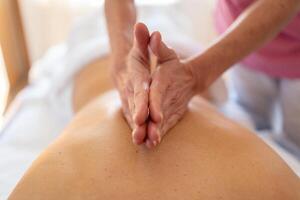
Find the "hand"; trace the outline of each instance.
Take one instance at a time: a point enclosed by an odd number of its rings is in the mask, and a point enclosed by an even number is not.
[[[179,59],[176,53],[165,45],[161,38],[160,33],[156,32],[152,34],[150,42],[150,47],[154,55],[157,57],[158,65],[153,74],[150,89],[149,103],[151,121],[149,121],[147,135],[146,145],[150,148],[156,146],[169,129],[173,127],[183,116],[187,109],[187,106],[190,100],[196,93],[196,82],[193,76],[188,63],[182,62]]]
[[[142,144],[146,137],[147,126],[146,122],[148,118],[149,112],[148,106],[150,77],[150,63],[148,50],[148,46],[150,39],[149,32],[147,28],[144,24],[139,23],[135,25],[134,34],[134,42],[133,46],[128,55],[126,59],[123,61],[118,58],[113,61],[113,75],[115,83],[120,95],[122,104],[123,113],[128,123],[132,129],[132,136],[134,144]]]

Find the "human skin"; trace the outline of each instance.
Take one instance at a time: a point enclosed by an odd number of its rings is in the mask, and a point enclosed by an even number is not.
[[[232,200],[249,199],[295,200],[300,198],[300,180],[281,159],[265,144],[254,134],[216,112],[214,108],[201,98],[197,97],[192,100],[184,117],[155,149],[148,149],[143,145],[137,146],[132,144],[130,128],[123,116],[121,110],[121,104],[116,91],[108,91],[113,86],[108,82],[109,76],[96,77],[95,72],[103,74],[107,69],[107,59],[93,63],[79,73],[76,79],[74,98],[75,105],[80,110],[59,138],[44,151],[32,165],[18,184],[10,196],[9,200],[62,199],[104,199],[145,200],[208,199],[228,199]],[[88,84],[83,88],[82,79]],[[85,77],[91,77],[87,83]],[[81,98],[86,94],[86,98]]]
[[[111,50],[111,63],[110,72],[121,99],[123,113],[132,130],[132,139],[135,144],[142,144],[146,136],[146,132],[147,126],[146,121],[148,118],[148,102],[150,78],[150,59],[148,49],[148,45],[150,38],[149,32],[142,23],[135,26],[136,20],[136,11],[133,2],[128,0],[122,1],[110,0],[105,2],[105,10],[107,22],[107,27],[110,38]]]
[[[137,146],[131,143],[131,131],[121,112],[121,104],[116,91],[110,91],[113,87],[108,72],[108,56],[92,63],[83,69],[75,78],[74,93],[74,105],[78,113],[59,138],[44,151],[32,165],[18,184],[10,196],[10,200],[61,199],[112,199],[136,200],[158,199],[166,200],[187,199],[191,200],[196,199],[266,199],[279,200],[284,199],[291,200],[300,198],[300,180],[283,161],[265,144],[254,134],[217,113],[214,108],[201,98],[197,97],[193,99],[182,121],[175,126],[156,149],[148,149],[143,145]]]
[[[275,37],[278,32],[288,23],[290,19],[298,13],[300,8],[300,0],[257,0],[243,12],[243,13],[232,25],[227,32],[222,35],[208,48],[203,52],[197,56],[189,58],[188,61],[178,62],[177,72],[173,69],[168,72],[168,70],[161,70],[155,73],[156,77],[150,77],[156,79],[156,83],[154,86],[150,85],[149,103],[150,115],[150,123],[148,123],[147,133],[143,133],[146,137],[146,143],[153,147],[160,142],[163,135],[181,119],[186,109],[187,102],[197,93],[206,89],[225,71],[237,62]],[[127,44],[126,47],[130,46],[131,40],[125,37],[131,31],[129,27],[125,29],[126,25],[135,21],[135,18],[130,17],[130,12],[136,13],[133,0],[107,0],[106,3],[107,18],[112,48],[112,53],[122,43]],[[153,44],[160,37],[158,31],[150,36],[153,38]],[[184,96],[177,98],[180,94],[183,87],[190,92],[188,95],[184,92]],[[170,85],[176,85],[176,81],[180,86],[180,83],[187,83],[178,88],[174,87],[170,90]],[[192,82],[184,81],[192,76]],[[121,57],[116,57],[112,60],[117,60]],[[164,88],[164,90],[158,90],[155,88]],[[119,53],[126,56],[125,51],[121,51],[125,54]],[[171,99],[177,99],[176,103]],[[187,69],[191,73],[186,73]],[[182,110],[174,109],[178,107]]]

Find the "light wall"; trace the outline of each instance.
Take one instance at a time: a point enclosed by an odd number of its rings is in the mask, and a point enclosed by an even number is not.
[[[50,46],[62,42],[67,36],[74,19],[81,15],[92,12],[100,8],[103,1],[99,0],[20,0],[22,14],[24,21],[26,36],[29,48],[29,54],[32,62],[41,57]],[[208,45],[215,36],[212,23],[212,11],[216,0],[166,0],[162,1],[158,0],[154,1],[144,0],[137,0],[137,3],[146,4],[161,4],[161,6],[165,6],[169,3],[180,2],[181,5],[180,14],[190,19],[193,19],[194,36],[199,39],[199,41],[205,45]]]

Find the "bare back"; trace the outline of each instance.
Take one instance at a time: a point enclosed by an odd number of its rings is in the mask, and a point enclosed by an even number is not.
[[[300,187],[298,178],[276,154],[253,134],[247,130],[228,120],[219,114],[207,103],[199,98],[193,100],[185,117],[177,126],[170,131],[158,148],[151,150],[141,147],[134,146],[131,141],[130,131],[120,112],[120,104],[116,92],[111,91],[100,97],[80,112],[58,140],[53,144],[37,159],[13,192],[10,199],[119,199],[129,200],[154,199],[160,200],[192,199],[273,199],[300,199]]]

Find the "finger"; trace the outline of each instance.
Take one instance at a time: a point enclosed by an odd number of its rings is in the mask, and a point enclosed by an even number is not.
[[[154,73],[152,82],[150,88],[149,98],[149,102],[150,116],[152,121],[156,123],[160,123],[162,121],[163,117],[162,106],[162,102],[165,95],[167,89],[167,85],[162,82],[161,79],[159,71],[161,69],[156,69],[158,70]]]
[[[149,56],[148,50],[148,46],[150,41],[150,36],[149,31],[146,25],[142,23],[137,23],[134,28],[134,41],[133,46],[136,51],[139,52],[140,56],[148,60]]]
[[[134,101],[134,97],[133,95],[129,95],[127,101],[128,99],[129,116],[127,114],[127,117],[130,122],[132,129],[132,135],[133,143],[137,145],[138,145],[142,144],[146,136],[146,127],[147,129],[146,123],[139,125],[134,122],[133,117],[132,118],[135,108]]]
[[[134,113],[133,117],[134,123],[138,124],[136,125],[141,125],[145,123],[148,118],[149,113],[148,109],[149,99],[149,80],[144,80],[146,81],[141,81],[141,82],[136,84],[134,90]]]
[[[148,138],[145,143],[146,147],[150,149],[151,149],[155,147],[153,143],[152,144],[152,140],[151,142]]]
[[[133,130],[132,135],[133,143],[137,145],[139,145],[143,143],[145,139],[146,135],[147,128],[147,124],[146,123],[140,126],[135,126],[137,127]]]
[[[150,48],[153,53],[157,58],[158,59],[158,63],[162,63],[173,59],[176,59],[177,57],[176,53],[170,48],[162,41],[161,34],[158,32],[153,32],[150,39]]]
[[[144,124],[148,117],[149,89],[150,76],[149,71],[144,70],[146,67],[150,71],[148,51],[148,46],[150,39],[149,31],[145,24],[141,23],[136,23],[134,31],[134,46],[133,50],[132,55],[139,63],[130,63],[135,65],[133,73],[136,77],[133,76],[133,80],[132,80],[134,92],[133,95],[133,118],[134,122],[138,125]]]
[[[154,145],[152,146],[157,146],[161,141],[161,134],[159,129],[159,125],[151,121],[150,121],[148,125],[148,130],[147,128],[148,135],[147,140],[148,140]]]
[[[145,123],[148,117],[148,92],[144,91],[142,91],[138,94],[134,94],[134,91],[132,91],[132,89],[127,89],[127,101],[129,113],[130,117],[128,117],[130,122],[131,122],[133,131],[132,132],[133,143],[138,144],[136,145],[142,144],[146,136],[146,123]],[[138,89],[134,89],[133,90],[137,90]]]
[[[135,108],[134,99],[134,95],[133,97],[134,90],[133,92],[132,86],[128,86],[126,93],[127,99],[127,101],[128,109],[132,120],[134,118],[132,117],[134,113]]]

